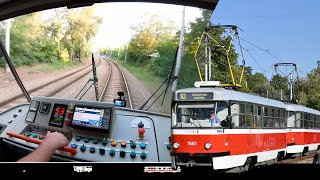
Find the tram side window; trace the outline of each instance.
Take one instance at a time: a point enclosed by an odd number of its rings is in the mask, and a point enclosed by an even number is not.
[[[314,129],[316,127],[314,126],[315,120],[315,115],[314,114],[310,114],[310,128]]]
[[[303,116],[304,116],[302,112],[296,112],[296,120],[295,127],[299,128],[303,127]]]
[[[268,107],[264,107],[264,111],[263,122],[263,127],[268,127],[268,120],[269,122],[268,114],[269,108]]]
[[[232,122],[232,126],[235,127],[244,127],[245,125],[245,121],[244,116],[245,118],[244,111],[244,104],[241,104],[235,103],[231,105],[231,110]]]
[[[255,129],[257,127],[261,127],[262,123],[262,117],[261,119],[262,113],[262,107],[257,105],[255,105],[254,108],[254,116],[255,114],[254,119],[254,125]]]
[[[310,114],[308,113],[304,113],[304,128],[305,128],[309,129],[310,127]]]
[[[280,109],[274,109],[274,127],[276,128],[280,128]]]
[[[316,128],[319,129],[320,129],[320,116],[318,115],[316,115]]]
[[[288,112],[287,127],[295,127],[295,112],[291,111]]]
[[[246,114],[245,118],[246,120],[246,127],[249,128],[253,127],[253,105],[251,104],[246,104],[246,110],[245,108]]]
[[[280,113],[280,126],[281,128],[285,128],[286,126],[286,116],[285,118],[286,113],[285,112],[287,111],[281,110],[280,111],[281,115]]]
[[[268,114],[269,118],[268,127],[274,127],[275,118],[274,117],[275,113],[275,109],[274,108],[270,108],[269,112],[269,116]]]

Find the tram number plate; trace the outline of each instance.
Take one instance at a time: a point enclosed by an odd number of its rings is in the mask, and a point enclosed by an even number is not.
[[[177,94],[177,99],[180,100],[212,100],[213,98],[213,93],[208,92],[202,93],[201,92],[195,93],[182,93],[182,92]]]

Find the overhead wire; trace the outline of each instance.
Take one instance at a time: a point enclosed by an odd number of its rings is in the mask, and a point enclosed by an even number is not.
[[[242,49],[245,50],[255,63],[262,71],[265,76],[265,71],[268,71],[264,69],[259,65],[259,63],[257,61],[249,51],[249,49],[243,47],[243,45],[239,45],[241,44],[235,41],[235,43],[237,43],[241,49]],[[241,51],[242,54],[242,50]],[[243,57],[243,54],[242,55]]]

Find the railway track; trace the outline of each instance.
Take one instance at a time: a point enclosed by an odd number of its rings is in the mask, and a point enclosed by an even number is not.
[[[67,87],[74,82],[75,82],[91,72],[92,72],[92,69],[91,64],[71,73],[69,73],[61,77],[57,78],[53,80],[40,85],[29,90],[27,91],[29,92],[30,96],[51,96],[61,91]],[[0,112],[4,112],[3,111],[15,106],[19,105],[23,103],[28,103],[26,99],[24,97],[22,93],[18,95],[13,97],[8,98],[0,102]],[[101,62],[101,60],[100,59],[96,66],[99,66]]]
[[[121,67],[111,60],[107,59],[105,59],[109,64],[109,73],[104,87],[99,98],[99,101],[108,102],[113,103],[113,100],[118,98],[118,92],[121,91],[124,93],[124,96],[127,102],[127,107],[131,109],[134,109],[133,104],[131,98],[131,96],[126,78],[121,68]]]
[[[282,160],[277,162],[277,164],[309,164],[316,163],[318,164],[319,162],[318,157],[319,159],[318,154],[320,153],[319,151],[312,154],[298,155],[297,155],[287,159]]]

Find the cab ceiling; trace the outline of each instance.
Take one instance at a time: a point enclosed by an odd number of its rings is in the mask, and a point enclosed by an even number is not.
[[[188,6],[196,7],[205,9],[214,10],[219,0],[149,0],[133,1],[129,0],[123,1],[115,1],[93,0],[55,0],[0,0],[0,21],[22,15],[34,12],[50,9],[68,6],[70,8],[75,7],[79,7],[93,5],[94,3],[113,2],[144,2],[161,3],[181,5]]]

